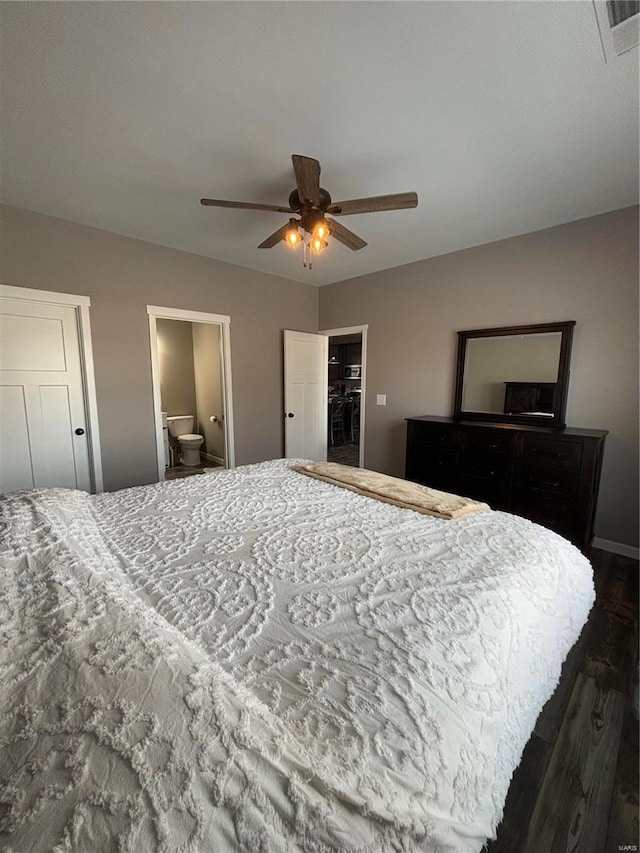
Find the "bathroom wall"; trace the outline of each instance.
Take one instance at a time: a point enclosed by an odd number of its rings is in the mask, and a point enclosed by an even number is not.
[[[196,432],[204,436],[202,451],[224,462],[225,457],[224,436],[222,380],[220,350],[220,325],[194,322],[192,326],[196,406]],[[220,420],[216,423],[212,423],[209,418],[216,414]]]
[[[185,321],[157,318],[158,352],[162,410],[172,415],[196,414],[196,387],[194,371],[194,356],[192,330],[192,324]]]

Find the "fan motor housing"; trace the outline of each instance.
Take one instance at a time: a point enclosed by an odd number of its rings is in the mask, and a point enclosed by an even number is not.
[[[319,209],[324,213],[331,203],[331,195],[324,189],[319,187],[319,203],[317,207],[311,209]],[[303,208],[308,206],[301,203],[297,189],[294,189],[289,196],[289,205],[291,209],[297,212],[301,212]]]

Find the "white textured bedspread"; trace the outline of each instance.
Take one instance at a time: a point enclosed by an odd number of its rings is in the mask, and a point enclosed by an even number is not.
[[[586,619],[594,598],[590,563],[571,545],[551,532],[514,516],[487,510],[452,522],[415,514],[289,471],[293,459],[276,461],[98,496],[60,489],[13,493],[2,498],[2,570],[0,574],[0,849],[15,851],[168,851],[287,853],[294,851],[477,853],[498,825],[510,780],[542,706],[557,685],[562,663]]]

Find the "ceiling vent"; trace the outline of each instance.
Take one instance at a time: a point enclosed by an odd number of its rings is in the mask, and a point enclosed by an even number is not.
[[[639,46],[640,39],[640,0],[593,0],[604,54],[605,62],[610,62],[627,52]]]

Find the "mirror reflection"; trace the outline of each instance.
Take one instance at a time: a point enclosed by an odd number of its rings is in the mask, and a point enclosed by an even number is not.
[[[562,331],[543,333],[506,335],[471,338],[467,340],[462,393],[462,410],[466,412],[509,415],[523,415],[553,418],[561,351]]]

